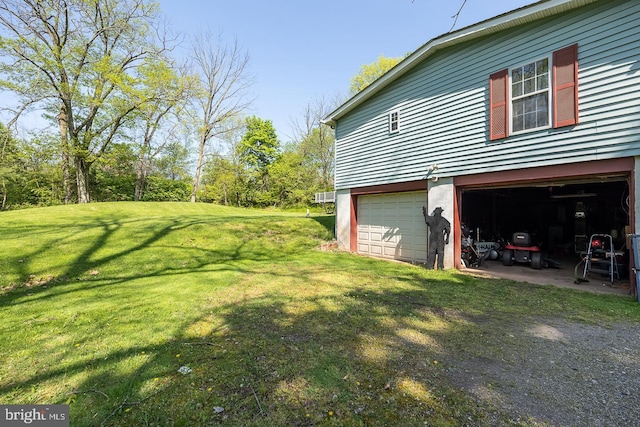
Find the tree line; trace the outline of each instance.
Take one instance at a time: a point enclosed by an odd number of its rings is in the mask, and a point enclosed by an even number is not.
[[[158,3],[145,0],[0,0],[0,91],[16,102],[0,104],[7,120],[0,127],[0,209],[94,201],[145,200],[200,201],[240,206],[307,206],[314,201],[314,193],[333,190],[334,132],[319,121],[340,102],[321,99],[311,102],[294,124],[296,136],[283,145],[269,119],[246,115],[250,103],[249,56],[236,41],[226,42],[221,34],[203,32],[187,40],[163,24]],[[380,57],[377,62],[364,67],[351,83],[351,96],[399,61]],[[20,137],[15,131],[20,122],[37,112],[49,126]],[[177,47],[186,47],[187,55],[178,59],[174,54]]]

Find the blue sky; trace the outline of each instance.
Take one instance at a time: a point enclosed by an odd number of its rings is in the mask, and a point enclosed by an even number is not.
[[[306,105],[318,98],[330,99],[338,95],[346,96],[351,77],[358,73],[360,66],[375,61],[378,56],[397,57],[413,51],[431,39],[449,31],[454,22],[453,17],[465,0],[326,0],[319,2],[304,0],[159,0],[163,12],[175,30],[190,35],[207,28],[216,33],[221,32],[225,40],[232,41],[237,38],[239,45],[250,55],[250,72],[255,82],[251,89],[252,96],[256,98],[249,114],[271,120],[281,141],[289,141],[292,136],[291,122],[300,117]],[[532,3],[534,0],[467,0],[454,28],[458,29]]]

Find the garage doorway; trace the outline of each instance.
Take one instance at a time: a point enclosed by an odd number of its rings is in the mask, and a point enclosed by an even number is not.
[[[592,234],[610,234],[619,264],[615,272],[621,273],[616,278],[628,281],[629,245],[626,236],[630,232],[631,202],[629,182],[630,176],[627,172],[604,176],[559,180],[545,180],[525,185],[516,183],[488,186],[462,188],[459,193],[460,222],[473,231],[473,239],[482,242],[498,242],[503,245],[509,243],[515,233],[524,232],[529,234],[533,245],[538,245],[546,261],[544,268],[558,268],[558,274],[567,274],[567,281],[573,282],[576,270],[581,276],[583,267],[575,268],[584,257]],[[503,264],[499,257],[493,264]],[[491,269],[492,262],[486,268]]]
[[[593,180],[543,182],[528,186],[512,186],[496,188],[471,189],[462,191],[461,212],[461,221],[480,235],[481,240],[494,241],[500,239],[510,240],[514,232],[528,232],[534,241],[551,254],[574,254],[584,250],[586,243],[585,238],[597,233],[609,234],[614,238],[617,249],[626,244],[625,229],[630,223],[629,217],[630,211],[629,185],[625,176],[616,176],[597,181]]]

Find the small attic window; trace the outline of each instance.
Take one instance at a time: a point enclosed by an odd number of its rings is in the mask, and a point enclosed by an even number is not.
[[[389,113],[389,133],[395,133],[399,132],[399,112],[400,111],[396,110]]]

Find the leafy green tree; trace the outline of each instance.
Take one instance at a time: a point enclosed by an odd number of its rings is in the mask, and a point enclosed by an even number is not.
[[[245,133],[236,148],[239,164],[244,172],[243,181],[245,199],[248,204],[257,204],[263,206],[270,205],[274,201],[269,192],[269,185],[271,181],[269,177],[269,166],[276,160],[280,145],[274,126],[270,120],[264,120],[255,116],[245,118]]]
[[[99,159],[97,159],[92,170],[91,179],[92,195],[93,193],[96,201],[131,201],[134,197],[134,191],[136,176],[135,166],[137,157],[132,145],[123,143],[116,143],[110,145]]]
[[[351,78],[350,87],[350,94],[354,95],[361,91],[372,83],[400,62],[404,57],[389,58],[381,55],[376,60],[369,64],[362,65],[358,74],[357,74]]]
[[[305,167],[303,155],[295,144],[287,147],[269,167],[269,177],[271,182],[270,191],[272,203],[282,206],[307,206],[313,201],[313,170]]]
[[[237,148],[240,161],[247,169],[263,174],[267,172],[267,168],[276,158],[280,144],[274,127],[270,120],[264,120],[256,116],[246,117],[245,126],[245,132]]]
[[[37,105],[56,112],[60,132],[64,177],[68,176],[70,169],[69,158],[73,161],[76,177],[77,198],[79,203],[89,202],[89,171],[91,166],[106,150],[110,143],[117,140],[123,128],[129,124],[130,115],[149,100],[145,91],[145,74],[138,72],[140,66],[162,60],[160,55],[168,45],[155,42],[155,35],[160,33],[155,27],[158,9],[157,4],[143,0],[62,0],[50,1],[18,0],[0,0],[0,27],[3,31],[0,40],[0,87],[13,92],[21,98],[16,115]]]
[[[244,192],[240,184],[244,181],[240,178],[242,172],[238,170],[238,165],[231,160],[223,156],[215,156],[212,161],[208,162],[203,173],[202,191],[200,193],[200,199],[204,201],[225,205],[235,204],[240,206],[240,194]]]
[[[0,186],[1,198],[0,209],[3,210],[6,208],[7,202],[11,188],[17,180],[19,176],[18,163],[18,150],[17,143],[7,128],[0,122]]]
[[[151,168],[153,175],[161,176],[174,181],[190,180],[189,167],[189,151],[185,145],[176,140],[172,140],[165,145],[159,155],[154,157],[151,162]]]
[[[249,198],[248,184],[251,173],[248,169],[241,166],[239,158],[239,151],[238,147],[243,137],[245,120],[238,117],[224,122],[225,131],[220,132],[218,152],[212,156],[212,160],[206,163],[203,173],[202,186],[199,194],[200,200],[227,205],[243,206]]]
[[[50,134],[43,133],[31,136],[29,140],[14,138],[0,125],[0,143],[3,147],[3,153],[0,157],[0,176],[2,187],[2,209],[13,209],[31,206],[47,206],[61,204],[63,200],[63,189],[61,185],[61,171],[59,161],[59,140]]]

